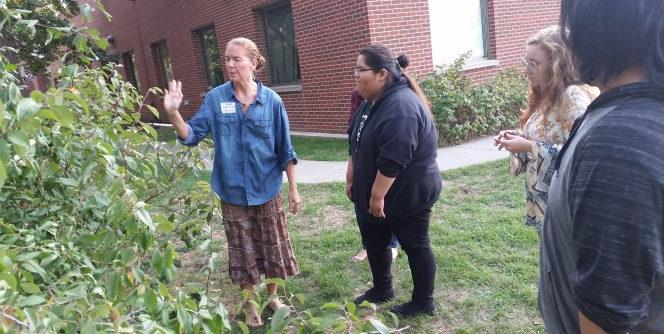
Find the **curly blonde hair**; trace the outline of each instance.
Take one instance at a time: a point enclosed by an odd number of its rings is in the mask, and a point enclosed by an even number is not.
[[[579,80],[572,61],[572,52],[564,43],[558,26],[552,26],[541,30],[530,38],[527,43],[527,46],[537,46],[548,56],[548,67],[540,69],[545,71],[546,82],[540,87],[529,86],[528,101],[526,109],[521,113],[520,120],[520,125],[522,129],[530,117],[538,110],[543,110],[545,123],[549,113],[554,110],[558,112],[556,119],[561,120],[560,111],[565,110],[566,105],[570,103],[569,99],[565,93],[565,89],[572,84],[577,84]]]

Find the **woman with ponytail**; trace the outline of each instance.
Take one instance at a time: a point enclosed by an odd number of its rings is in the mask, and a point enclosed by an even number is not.
[[[430,105],[419,86],[404,70],[410,64],[405,54],[395,58],[391,50],[382,45],[374,45],[360,51],[354,72],[358,92],[366,99],[354,116],[349,131],[350,156],[347,171],[347,193],[354,203],[363,239],[366,243],[367,253],[373,277],[373,287],[355,299],[357,305],[366,300],[377,304],[394,298],[391,273],[392,256],[388,246],[394,233],[408,258],[414,287],[411,301],[393,307],[391,311],[401,317],[408,317],[420,314],[432,315],[436,309],[433,300],[434,277],[436,269],[434,256],[430,247],[428,230],[432,205],[437,201],[442,188],[440,172],[436,163],[438,135],[430,109]]]

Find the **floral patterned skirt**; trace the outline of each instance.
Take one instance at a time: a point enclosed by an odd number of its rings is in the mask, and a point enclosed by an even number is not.
[[[261,274],[268,278],[285,278],[298,274],[299,270],[293,252],[282,203],[281,196],[278,195],[262,205],[252,206],[240,206],[222,202],[222,211],[224,226],[228,244],[229,264],[229,271],[232,282],[236,284],[259,284]]]

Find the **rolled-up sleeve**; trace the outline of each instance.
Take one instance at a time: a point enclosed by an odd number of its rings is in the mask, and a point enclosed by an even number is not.
[[[376,163],[378,170],[385,176],[395,178],[399,173],[408,166],[418,145],[418,141],[421,124],[420,120],[415,116],[417,112],[413,111],[413,115],[401,118],[389,118],[379,124],[376,129],[376,137],[378,149],[378,153]]]
[[[188,137],[183,139],[178,137],[178,141],[184,145],[189,146],[194,146],[196,145],[207,136],[211,129],[211,118],[214,114],[213,99],[210,93],[208,94],[201,105],[198,111],[187,123],[189,129],[188,133]]]
[[[298,158],[291,141],[288,117],[284,106],[282,100],[279,98],[274,101],[273,109],[274,107],[275,130],[275,140],[276,142],[275,149],[279,166],[283,170],[285,170],[291,160],[296,165],[298,161]]]
[[[571,212],[574,224],[573,239],[578,258],[572,280],[577,306],[580,312],[607,332],[614,333],[624,332],[639,324],[647,317],[650,303],[649,295],[652,291],[654,283],[664,275],[664,212],[661,176],[655,172],[661,170],[640,145],[624,145],[625,138],[641,136],[636,132],[621,131],[608,127],[596,127],[591,136],[577,147],[578,157],[573,166],[572,182],[570,186]],[[647,138],[633,138],[634,143],[647,142]]]

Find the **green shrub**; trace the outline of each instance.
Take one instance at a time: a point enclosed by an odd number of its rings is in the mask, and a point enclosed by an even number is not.
[[[527,84],[525,78],[515,69],[502,70],[491,80],[485,83],[473,84],[462,72],[463,64],[468,57],[467,53],[458,59],[446,69],[439,68],[433,73],[420,81],[421,87],[432,103],[440,138],[440,145],[449,145],[454,144],[497,132],[502,129],[517,127],[520,110],[525,106],[527,94]]]

